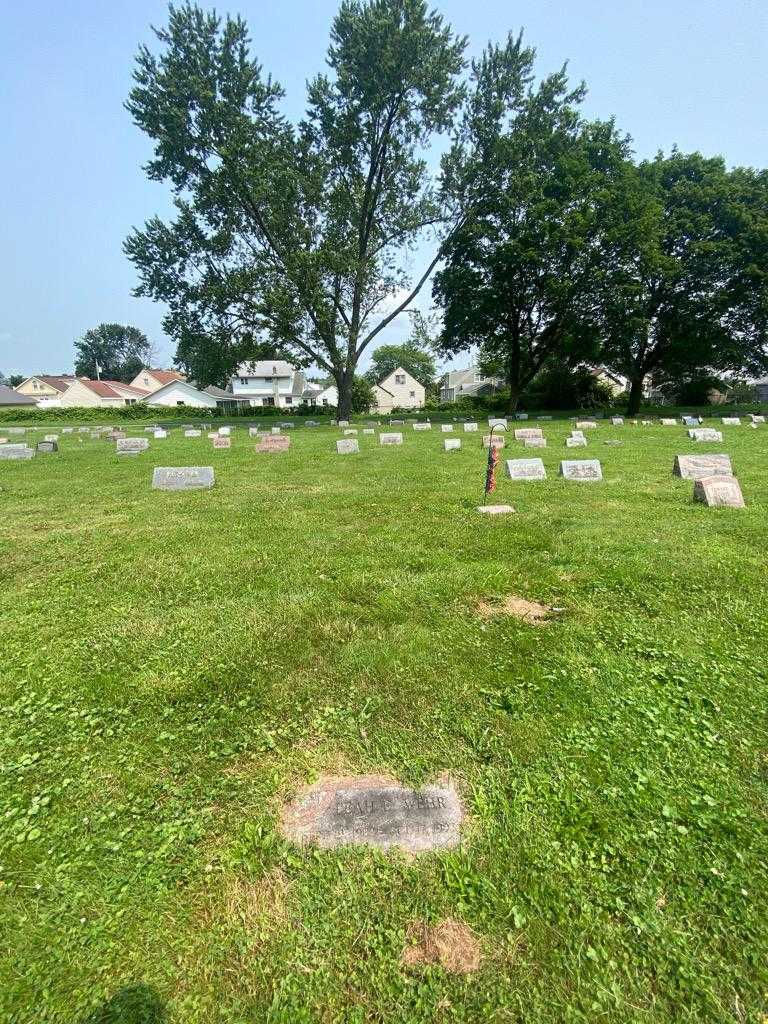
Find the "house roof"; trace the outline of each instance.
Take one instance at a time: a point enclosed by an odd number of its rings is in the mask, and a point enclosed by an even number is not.
[[[402,367],[399,366],[379,382],[379,386],[383,386],[384,382],[390,381],[396,374],[404,374],[419,387],[424,387],[415,377]]]
[[[203,397],[213,398],[215,401],[216,397],[207,390],[202,390],[196,387],[191,383],[185,380],[173,379],[158,389],[149,394],[143,394],[141,397],[147,401],[150,405],[156,401],[164,392],[180,387],[184,391]]]
[[[72,375],[51,375],[33,374],[21,383],[25,383],[29,380],[36,379],[43,382],[61,393],[65,391],[76,378]]]
[[[236,376],[242,376],[269,377],[284,377],[293,375],[296,368],[284,360],[275,359],[273,360],[259,360],[251,362],[245,362],[237,366]]]
[[[118,381],[100,380],[93,380],[85,378],[77,378],[78,382],[100,397],[113,399],[118,398],[123,398],[125,391],[138,397],[144,397],[147,393],[131,386]]]
[[[186,381],[186,375],[174,370],[152,369],[146,369],[144,372],[149,374],[159,381],[161,385],[165,385],[174,381]]]
[[[5,385],[0,384],[0,406],[35,406],[36,402],[34,398],[24,395]]]

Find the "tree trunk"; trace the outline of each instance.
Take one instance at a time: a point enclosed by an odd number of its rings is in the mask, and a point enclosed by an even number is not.
[[[352,413],[352,388],[354,377],[354,371],[341,370],[335,376],[338,392],[337,420],[349,420]]]
[[[509,397],[507,403],[506,413],[509,415],[513,415],[517,409],[520,397],[520,389],[518,385],[510,383],[510,388]]]
[[[645,374],[632,376],[631,380],[627,410],[627,416],[635,416],[639,412],[643,396],[643,386]]]

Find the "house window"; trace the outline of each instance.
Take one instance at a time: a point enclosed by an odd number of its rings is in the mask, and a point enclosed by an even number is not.
[[[327,406],[328,404],[328,399],[324,398],[322,401],[323,406]]]
[[[183,406],[184,404],[183,400],[177,400],[176,404],[178,405],[176,406]]]
[[[292,397],[286,395],[285,400],[285,404],[287,405],[291,405],[292,403]]]
[[[243,377],[239,378],[239,383],[242,385],[247,385],[248,383],[248,378],[244,378]]]
[[[405,385],[405,374],[395,374],[395,385]]]
[[[145,387],[150,387],[150,380],[148,376],[146,376],[142,379]]]
[[[409,397],[411,398],[415,398],[415,391],[410,391],[409,393]]]

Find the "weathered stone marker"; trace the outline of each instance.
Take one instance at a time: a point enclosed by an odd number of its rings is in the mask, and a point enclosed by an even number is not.
[[[255,427],[251,426],[253,427],[249,427],[249,437],[258,437],[260,433],[259,427]]]
[[[402,433],[380,433],[379,437],[380,445],[403,445],[403,437]]]
[[[738,417],[722,417],[721,422],[725,425],[736,426],[741,425],[741,419]]]
[[[738,480],[732,476],[715,475],[696,480],[694,487],[694,500],[699,501],[710,507],[721,507],[744,508],[745,504]]]
[[[353,436],[357,436],[358,432],[358,430],[354,428],[346,428],[348,429],[344,429],[344,434],[347,435]]]
[[[579,447],[587,447],[587,439],[583,436],[570,436],[566,438],[566,447],[570,448]]]
[[[428,422],[413,422],[413,431],[426,431],[432,429],[432,424]]]
[[[217,432],[220,436],[230,436],[231,432],[231,427],[227,426],[221,426]]]
[[[195,429],[188,429],[184,431],[184,436],[188,438],[192,438],[201,437],[203,431]]]
[[[529,418],[529,414],[524,412],[515,413],[514,418],[519,421],[527,421]]]
[[[171,491],[211,488],[214,484],[215,479],[213,467],[156,467],[153,472],[152,489]]]
[[[505,447],[505,439],[502,437],[494,435],[484,435],[482,445],[486,448],[490,448],[492,443],[494,447],[501,448]]]
[[[359,443],[357,439],[353,438],[345,439],[336,440],[336,448],[337,454],[350,454],[359,453]]]
[[[673,468],[673,475],[685,479],[697,480],[716,475],[733,476],[730,458],[727,454],[712,454],[710,455],[679,455],[675,457]]]
[[[753,425],[765,424],[767,418],[763,415],[749,414],[751,421]]]
[[[53,453],[58,452],[58,445],[57,441],[44,440],[37,443],[36,450],[40,453]]]
[[[136,455],[149,449],[149,442],[147,438],[121,438],[116,441],[116,455]]]
[[[489,417],[488,420],[488,426],[492,428],[495,427],[498,429],[502,429],[506,430],[508,426],[508,422],[506,418],[497,418]]]
[[[282,431],[280,427],[278,426],[276,427],[272,427],[271,430],[271,434],[274,435],[280,435]]]
[[[462,425],[465,432],[478,432],[478,422],[466,422]]]
[[[35,449],[26,446],[8,445],[0,446],[0,460],[27,460],[33,458],[35,454]]]
[[[478,511],[484,514],[491,515],[503,515],[516,512],[513,506],[506,504],[494,504],[492,505],[485,505],[477,507]]]
[[[231,449],[231,437],[227,435],[221,435],[220,433],[213,436],[213,449]]]
[[[624,421],[623,417],[612,417],[611,422],[613,426],[624,426]]]
[[[255,452],[260,453],[281,453],[289,450],[290,446],[290,437],[278,434],[262,435],[259,443],[255,447]]]
[[[575,424],[576,429],[580,431],[586,429],[597,429],[598,425],[596,421],[592,420],[577,420]]]
[[[533,458],[531,459],[516,459],[506,460],[506,472],[508,477],[515,480],[533,480],[546,479],[547,476],[543,461],[539,458]]]
[[[514,430],[514,436],[515,440],[522,441],[535,438],[543,438],[543,432],[541,428],[522,428]]]
[[[297,842],[313,844],[326,849],[352,844],[367,845],[386,850],[395,847],[413,853],[456,847],[460,841],[460,827],[464,814],[457,792],[450,782],[442,782],[415,790],[404,787],[383,776],[360,776],[323,780],[300,791],[292,802],[282,810],[281,825],[286,837]]]
[[[156,439],[165,439],[169,436],[165,429],[157,429],[153,431],[153,437]]]
[[[453,451],[461,449],[461,440],[458,438],[449,438],[443,441],[445,451]]]
[[[603,479],[601,465],[599,460],[563,460],[560,464],[559,474],[567,480],[576,481],[600,481]]]
[[[529,448],[543,448],[547,447],[547,440],[543,437],[530,437],[525,439],[524,443],[524,447]]]
[[[375,435],[375,428],[368,427],[370,428],[363,428],[362,433],[364,435]]]
[[[709,428],[700,428],[696,429],[690,429],[688,433],[688,437],[698,442],[716,442],[721,443],[723,439],[722,432]]]
[[[449,433],[453,432],[454,428],[451,424],[441,424],[441,431],[444,433]]]

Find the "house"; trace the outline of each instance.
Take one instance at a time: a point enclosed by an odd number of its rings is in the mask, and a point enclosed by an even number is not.
[[[30,397],[48,407],[55,407],[72,382],[76,378],[72,375],[33,375],[20,383],[15,389],[18,393]]]
[[[20,393],[16,390],[5,385],[0,384],[0,407],[35,407],[37,404],[34,398]]]
[[[261,360],[240,364],[230,382],[232,394],[235,399],[245,399],[251,407],[272,406],[281,408],[301,405],[306,385],[304,375],[286,361],[285,360]]]
[[[92,380],[85,378],[74,378],[60,400],[60,405],[65,408],[76,407],[101,407],[105,408],[120,407],[133,404],[146,398],[147,393],[118,381]]]
[[[411,375],[403,367],[399,367],[373,387],[374,397],[374,408],[381,413],[386,413],[395,408],[408,409],[418,409],[423,407],[425,400],[425,388]]]
[[[768,403],[768,377],[767,377],[754,381],[756,401],[762,403]]]
[[[313,382],[308,382],[302,396],[302,401],[306,404],[315,407],[334,407],[338,406],[338,389],[334,382],[317,383]]]
[[[338,402],[338,391],[333,383],[319,383],[307,382],[303,373],[285,360],[262,360],[240,364],[230,382],[229,400],[255,407],[268,406],[287,408],[303,405],[322,406],[336,406]]]
[[[175,381],[186,381],[186,376],[180,372],[172,370],[153,369],[143,368],[131,382],[130,386],[142,391],[149,393],[153,393],[166,385]]]
[[[440,401],[446,403],[454,402],[461,398],[474,397],[491,393],[498,390],[503,386],[503,382],[497,378],[483,377],[477,367],[473,365],[465,369],[447,372],[440,380]]]
[[[217,408],[217,399],[212,395],[198,389],[185,380],[175,377],[143,398],[144,403],[150,407],[166,407],[183,406],[205,408]]]

